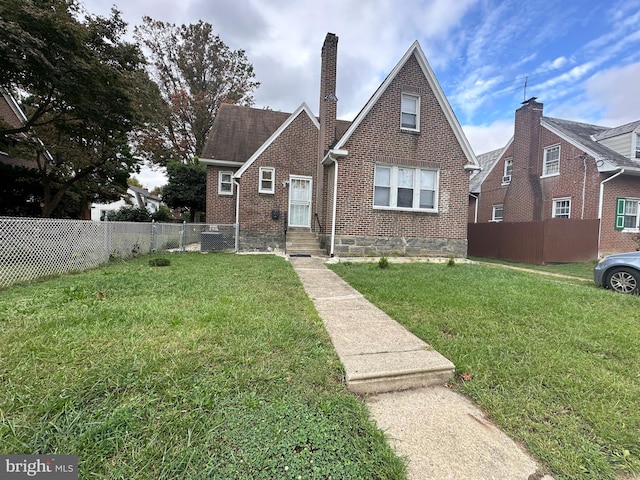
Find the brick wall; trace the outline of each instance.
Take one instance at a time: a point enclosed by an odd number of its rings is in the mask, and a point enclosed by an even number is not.
[[[631,251],[635,250],[638,245],[633,241],[631,233],[615,230],[616,204],[617,198],[640,198],[640,186],[638,183],[638,177],[620,176],[604,184],[604,194],[601,223],[600,246],[600,254],[604,255],[609,253]]]
[[[220,224],[235,224],[235,195],[221,195],[218,193],[219,181],[219,172],[223,171],[228,172],[235,172],[236,168],[223,167],[208,165],[206,171],[207,172],[206,179],[207,184],[206,189],[206,222]]]
[[[408,253],[398,246],[410,239],[442,239],[453,246],[449,249],[456,255],[465,255],[469,175],[464,169],[467,160],[448,122],[415,57],[411,57],[356,130],[344,147],[349,153],[348,158],[339,161],[338,207],[336,229],[336,235],[343,241],[349,237],[354,240],[380,237],[388,244],[399,245],[393,249],[399,253]],[[440,168],[438,208],[438,213],[394,211],[373,209],[373,181],[376,162],[394,163],[399,165],[433,167]],[[400,129],[401,96],[403,91],[420,94],[420,133],[405,132]],[[439,247],[433,250],[423,248],[421,253],[439,255],[443,249]]]
[[[511,144],[497,162],[493,169],[487,176],[482,184],[478,212],[478,223],[488,222],[492,220],[493,208],[494,205],[504,205],[508,186],[502,184],[502,180],[504,172],[504,163],[507,158],[513,158],[513,144]]]

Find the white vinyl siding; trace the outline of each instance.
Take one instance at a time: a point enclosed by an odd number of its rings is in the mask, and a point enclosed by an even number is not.
[[[374,181],[374,208],[380,208],[437,212],[438,187],[439,175],[438,170],[385,165],[376,165]]]
[[[560,145],[555,145],[555,146],[544,148],[544,160],[542,176],[551,176],[559,174],[560,156]]]
[[[221,195],[233,195],[233,182],[232,180],[233,172],[229,172],[221,171],[219,174],[219,180],[218,193]]]
[[[419,120],[420,104],[420,97],[417,95],[403,93],[401,100],[401,128],[406,130],[419,131],[420,119]]]

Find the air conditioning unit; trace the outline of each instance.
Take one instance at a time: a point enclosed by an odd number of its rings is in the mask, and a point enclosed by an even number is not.
[[[502,183],[510,183],[511,181],[511,175],[507,175],[502,177]]]

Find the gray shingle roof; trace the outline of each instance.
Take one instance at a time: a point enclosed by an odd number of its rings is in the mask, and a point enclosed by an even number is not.
[[[470,179],[470,193],[479,193],[481,185],[484,181],[491,170],[500,157],[500,155],[504,148],[501,148],[479,155],[476,158],[482,170],[473,173]]]
[[[605,131],[601,132],[594,136],[594,139],[598,141],[620,135],[632,132],[640,127],[640,120],[633,122],[616,127],[608,129]]]

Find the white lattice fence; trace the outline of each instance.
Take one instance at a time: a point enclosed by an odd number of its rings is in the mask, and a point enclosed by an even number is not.
[[[142,223],[128,222],[101,222],[53,219],[0,217],[0,288],[4,288],[16,283],[56,274],[89,269],[107,261],[111,258],[126,258],[155,251],[175,249],[184,251],[186,246],[193,245],[199,247],[202,231],[219,231],[217,226],[201,224]],[[223,242],[219,250],[233,248],[233,226],[221,226],[224,233]]]

